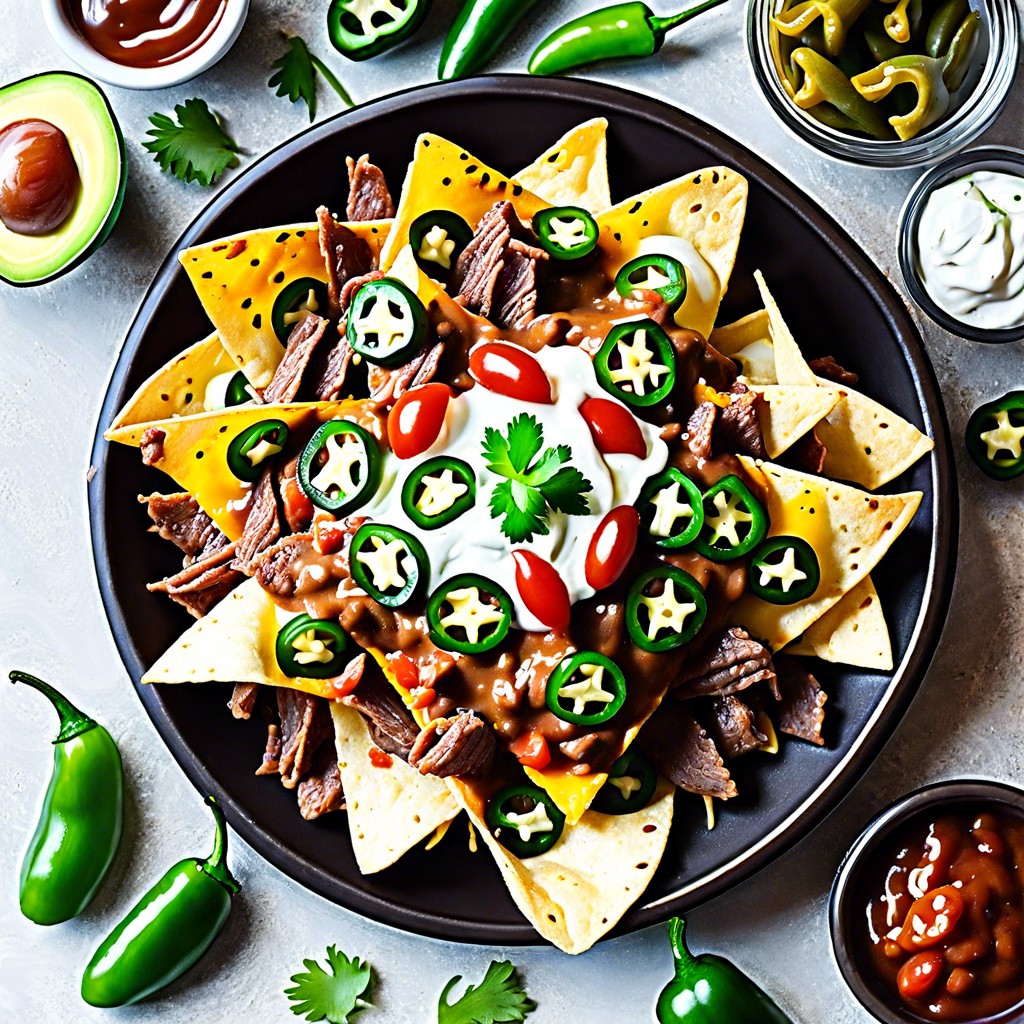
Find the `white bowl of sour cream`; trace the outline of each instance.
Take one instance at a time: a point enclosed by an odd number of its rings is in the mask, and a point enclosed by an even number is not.
[[[901,270],[912,297],[932,319],[953,333],[980,342],[1003,342],[1024,339],[1024,151],[989,145],[964,152],[925,173],[912,190],[902,211],[899,245]]]

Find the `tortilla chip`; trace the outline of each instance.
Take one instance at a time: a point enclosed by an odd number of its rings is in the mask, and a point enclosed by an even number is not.
[[[583,123],[570,130],[550,148],[527,167],[515,175],[515,180],[551,205],[579,206],[595,214],[612,206],[607,168],[607,119],[600,117]]]
[[[893,658],[890,638],[878,595],[869,575],[847,593],[843,598],[805,631],[803,635],[784,648],[784,653],[816,656],[829,662],[885,671],[893,670]]]
[[[549,205],[517,182],[487,166],[460,147],[437,135],[426,133],[417,138],[413,159],[409,167],[394,220],[380,256],[380,269],[389,270],[402,248],[408,244],[410,227],[415,219],[425,213],[442,207],[463,217],[471,227],[475,227],[481,218],[495,203],[505,199],[510,200],[520,218],[529,222],[537,211]]]
[[[466,809],[496,861],[514,902],[542,937],[569,954],[583,953],[609,931],[646,889],[661,860],[671,828],[675,787],[661,779],[651,803],[644,809],[633,814],[617,816],[588,811],[575,826],[567,825],[560,840],[546,853],[524,860],[517,859],[494,838],[482,817],[482,803],[468,787],[451,778],[449,785],[458,802]]]
[[[775,356],[776,378],[779,384],[807,386],[813,387],[817,385],[817,378],[806,361],[795,339],[783,318],[776,302],[770,292],[760,271],[755,271],[754,276],[764,302]]]
[[[296,280],[307,277],[320,282],[327,281],[326,263],[319,247],[318,227],[315,223],[273,227],[239,234],[183,250],[178,255],[211,322],[218,333],[235,369],[241,369],[255,388],[267,387],[284,352],[284,345],[274,332],[272,318],[274,301],[283,289]],[[347,223],[348,228],[367,241],[373,253],[378,253],[388,230],[390,221]]]
[[[703,296],[689,274],[686,298],[675,314],[676,323],[699,332],[706,337],[710,334],[734,264],[745,213],[748,188],[746,179],[730,168],[712,167],[695,171],[626,200],[597,217],[601,232],[600,243],[610,270],[616,270],[638,253],[641,239],[656,235],[673,235],[689,241],[708,265],[715,280],[710,293]]]
[[[819,560],[822,580],[813,596],[793,605],[776,605],[747,594],[734,606],[734,619],[776,650],[795,639],[867,576],[912,519],[923,495],[919,492],[890,495],[872,495],[857,488],[776,465],[740,457],[745,467],[755,478],[760,471],[768,490],[768,509],[772,525],[769,536],[792,535],[804,538],[813,548]]]
[[[766,404],[758,410],[766,449],[770,458],[775,459],[809,431],[834,408],[841,399],[841,392],[835,388],[773,385],[752,386],[752,390],[762,395]]]
[[[201,507],[231,540],[239,539],[244,527],[252,485],[236,478],[226,467],[227,450],[234,438],[247,427],[266,419],[282,419],[292,430],[337,418],[352,418],[380,437],[379,419],[367,411],[368,403],[361,401],[242,406],[191,416],[130,425],[106,431],[104,436],[108,440],[139,447],[146,430],[157,429],[164,432],[164,456],[154,465],[172,477],[181,489],[192,493]]]
[[[404,853],[453,819],[460,810],[445,784],[436,777],[422,775],[399,757],[391,757],[391,765],[379,767],[370,762],[369,753],[375,746],[365,719],[359,712],[337,701],[332,701],[330,708],[335,728],[335,740],[353,850],[360,872],[365,875],[381,871],[398,861]]]
[[[215,376],[235,372],[231,360],[225,351],[217,334],[213,333],[185,350],[158,370],[141,385],[121,410],[109,429],[115,430],[125,426],[165,419],[174,416],[188,416],[206,411],[205,398],[206,387]]]

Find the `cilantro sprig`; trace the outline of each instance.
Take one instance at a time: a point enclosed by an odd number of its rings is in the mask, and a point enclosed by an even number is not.
[[[594,486],[576,468],[564,465],[571,457],[571,448],[563,444],[544,449],[542,427],[534,416],[523,413],[511,420],[505,435],[492,426],[485,429],[483,451],[487,467],[503,478],[493,490],[490,501],[491,517],[502,520],[501,531],[514,543],[528,542],[535,535],[546,535],[549,531],[547,521],[548,509],[570,515],[585,515],[590,510],[585,496]]]
[[[284,35],[289,48],[271,65],[276,69],[268,81],[268,86],[276,89],[275,96],[289,98],[293,103],[300,99],[306,104],[310,122],[314,120],[317,106],[316,77],[318,71],[348,107],[353,105],[353,100],[345,88],[323,61],[310,51],[306,43],[301,37]]]
[[[470,985],[455,1003],[448,1003],[448,995],[461,980],[461,976],[455,976],[446,984],[440,996],[438,1008],[438,1024],[512,1024],[523,1021],[536,1007],[535,1002],[529,999],[520,981],[515,967],[510,961],[491,962],[479,986]]]
[[[363,1010],[372,1005],[373,979],[370,964],[357,958],[350,959],[333,945],[326,949],[328,971],[318,962],[310,958],[303,961],[306,971],[292,976],[293,987],[285,990],[284,994],[293,1004],[290,1008],[293,1013],[311,1022],[327,1021],[331,1024],[350,1024]]]
[[[186,183],[196,181],[205,186],[212,185],[226,168],[237,165],[240,149],[234,140],[224,129],[218,117],[201,98],[191,98],[175,107],[177,123],[167,114],[155,113],[148,118],[153,127],[146,132],[153,138],[142,141],[143,148],[151,152],[163,171],[169,172]]]

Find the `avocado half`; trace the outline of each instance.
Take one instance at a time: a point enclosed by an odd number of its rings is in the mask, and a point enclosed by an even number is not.
[[[39,119],[53,124],[65,133],[80,174],[80,192],[68,217],[57,229],[44,235],[33,236],[14,233],[0,221],[0,280],[16,286],[37,285],[61,276],[85,260],[107,239],[121,209],[126,186],[127,166],[124,140],[114,114],[102,90],[89,78],[69,72],[46,72],[0,87],[0,129],[20,120]]]

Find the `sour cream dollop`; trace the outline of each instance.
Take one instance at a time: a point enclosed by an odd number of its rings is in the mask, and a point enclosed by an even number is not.
[[[917,238],[920,275],[926,291],[937,305],[963,323],[983,329],[998,329],[1024,325],[1024,179],[1002,172],[978,171],[932,192],[921,215]]]

